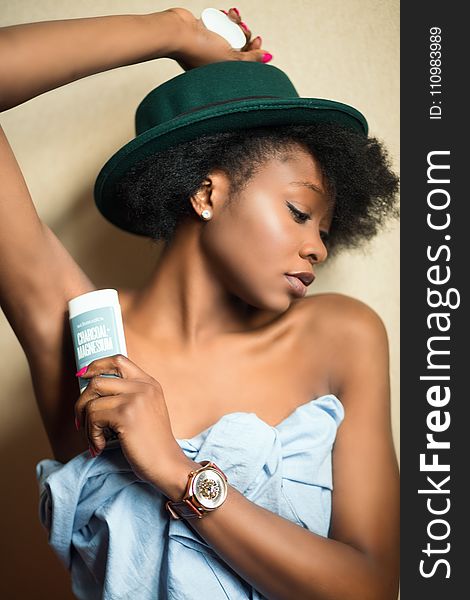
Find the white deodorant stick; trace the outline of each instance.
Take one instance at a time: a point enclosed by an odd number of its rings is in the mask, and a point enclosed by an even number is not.
[[[93,360],[117,354],[121,354],[127,357],[127,352],[121,311],[117,289],[102,289],[86,293],[74,298],[68,302],[69,310],[69,319],[75,355],[77,371],[90,364]],[[106,448],[113,448],[119,446],[119,440],[117,434],[109,428],[105,428],[103,432],[107,441]],[[86,388],[89,380],[79,378],[80,395]],[[102,374],[103,377],[118,377],[113,374]]]
[[[213,32],[214,32],[221,36],[235,49],[240,49],[245,46],[247,41],[245,35],[239,26],[220,10],[213,8],[205,8],[201,14],[201,19],[206,28]]]
[[[102,289],[83,294],[68,301],[69,311],[69,319],[75,355],[77,370],[78,371],[96,359],[117,354],[127,354],[121,310],[117,290],[113,289]],[[88,384],[88,380],[79,378],[80,394]],[[104,375],[102,376],[115,377],[115,375]]]

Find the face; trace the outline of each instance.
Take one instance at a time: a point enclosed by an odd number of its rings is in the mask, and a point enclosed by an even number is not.
[[[316,264],[323,262],[328,255],[324,242],[330,228],[334,206],[318,163],[304,150],[298,147],[291,150],[281,159],[270,159],[256,173],[230,205],[227,201],[229,183],[226,174],[218,172],[210,175],[210,202],[203,207],[212,209],[213,215],[212,220],[203,224],[201,243],[206,257],[219,279],[229,291],[249,304],[263,310],[274,311],[285,311],[298,296],[285,274],[299,272],[314,273]]]

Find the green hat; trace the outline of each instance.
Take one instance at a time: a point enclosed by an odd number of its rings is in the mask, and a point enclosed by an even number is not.
[[[94,194],[97,207],[106,219],[121,229],[140,235],[150,235],[146,230],[146,224],[137,220],[125,207],[123,198],[116,198],[114,192],[116,184],[133,165],[151,155],[205,134],[265,126],[296,125],[309,125],[320,121],[337,123],[366,136],[368,132],[367,121],[361,113],[349,105],[330,100],[314,98],[301,98],[285,73],[272,65],[247,61],[224,61],[210,64],[187,71],[160,85],[147,94],[138,106],[135,117],[136,137],[126,144],[110,158],[102,168],[95,183]]]

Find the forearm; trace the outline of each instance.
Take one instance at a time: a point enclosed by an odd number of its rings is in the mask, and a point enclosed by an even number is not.
[[[179,20],[176,14],[170,10],[157,13],[138,15],[121,15],[38,22],[0,28],[0,110],[6,110],[45,92],[90,75],[123,66],[167,56],[174,50],[174,45],[179,36]]]
[[[188,526],[192,527],[217,553],[221,558],[246,581],[270,600],[339,600],[396,600],[397,593],[393,582],[387,584],[387,578],[376,564],[362,552],[346,544],[315,534],[284,518],[251,502],[230,485],[227,499],[221,507],[199,519],[187,520]],[[180,481],[166,494],[173,499],[182,497],[187,473],[200,465],[188,460],[182,463]]]

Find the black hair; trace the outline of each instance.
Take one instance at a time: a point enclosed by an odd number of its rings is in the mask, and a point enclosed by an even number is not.
[[[387,152],[382,143],[375,138],[365,136],[333,123],[318,123],[306,126],[263,127],[204,135],[151,156],[136,164],[116,186],[116,194],[136,218],[144,220],[152,240],[170,242],[179,223],[184,219],[196,216],[189,198],[197,192],[210,172],[217,169],[225,172],[229,176],[231,196],[237,194],[268,158],[283,157],[292,146],[302,146],[317,160],[327,181],[328,191],[334,195],[335,204],[330,233],[326,244],[330,256],[345,248],[355,248],[373,237],[389,218],[398,218],[397,196],[399,179],[391,170]]]

